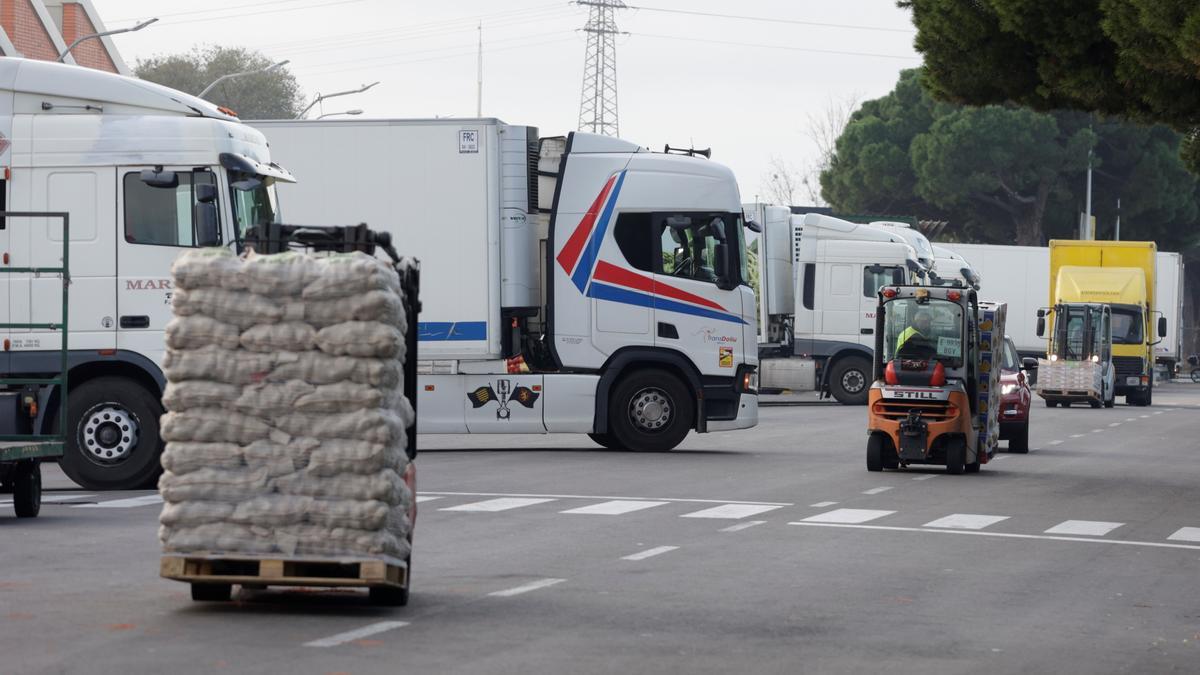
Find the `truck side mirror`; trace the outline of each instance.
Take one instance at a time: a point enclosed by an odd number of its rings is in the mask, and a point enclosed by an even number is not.
[[[1027,371],[1036,371],[1038,367],[1038,363],[1037,359],[1030,357],[1024,357],[1022,360],[1022,368]]]
[[[713,270],[717,278],[716,281],[718,288],[725,290],[730,290],[737,287],[733,280],[729,279],[728,273],[730,268],[727,258],[729,254],[729,246],[726,244],[717,244],[714,248]]]
[[[1043,311],[1039,310],[1039,315],[1037,319],[1036,329],[1036,333],[1038,337],[1043,337],[1045,331],[1046,325],[1046,321],[1044,316],[1042,316],[1042,312]]]
[[[215,185],[206,183],[197,183],[195,186],[195,197],[197,202],[206,204],[214,202],[217,197],[217,189]]]
[[[1160,316],[1158,319],[1158,337],[1163,338],[1167,337],[1167,321],[1166,317]]]
[[[215,203],[210,201],[197,204],[195,208],[195,223],[196,245],[200,247],[209,247],[218,246],[221,242],[220,237],[218,213]]]

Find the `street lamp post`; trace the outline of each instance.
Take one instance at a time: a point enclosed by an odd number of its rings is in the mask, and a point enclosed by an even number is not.
[[[297,115],[295,119],[302,119],[311,108],[325,99],[364,92],[380,83],[378,81],[368,85],[364,85],[358,89],[339,92],[328,94],[318,94],[314,99],[302,112]]]
[[[327,117],[339,115],[346,115],[355,116],[363,114],[364,111],[361,109],[351,109],[346,111],[331,113],[327,113],[319,115],[316,119],[321,119]]]
[[[271,71],[290,63],[290,60],[283,60],[261,69],[227,74],[220,77],[215,80],[202,90],[196,97],[202,98],[217,85],[226,80],[247,75],[263,73]]]
[[[157,18],[151,18],[132,27],[101,32],[82,36],[73,41],[58,57],[58,62],[64,62],[65,57],[77,45],[87,40],[128,32],[136,32],[157,21]]]

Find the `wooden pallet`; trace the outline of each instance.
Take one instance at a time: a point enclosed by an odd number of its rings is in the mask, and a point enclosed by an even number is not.
[[[406,564],[374,559],[299,559],[282,557],[222,556],[199,554],[168,554],[161,558],[160,577],[190,583],[277,586],[354,587],[390,587],[400,589],[407,587],[408,571]]]

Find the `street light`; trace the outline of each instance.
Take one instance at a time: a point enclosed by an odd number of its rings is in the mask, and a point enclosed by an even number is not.
[[[269,72],[290,63],[290,60],[285,60],[260,69],[227,74],[220,77],[215,80],[202,90],[196,97],[202,98],[211,90],[220,83],[226,80],[247,75]]]
[[[345,111],[332,113],[328,113],[319,115],[316,119],[318,120],[327,117],[338,115],[348,115],[355,116],[363,114],[364,111],[361,109],[352,109]]]
[[[138,31],[153,23],[158,21],[158,18],[151,18],[132,27],[85,35],[78,38],[69,45],[58,57],[58,62],[63,62],[67,54],[76,46],[82,42],[91,39],[103,37],[122,33]]]
[[[308,111],[314,106],[325,99],[364,92],[380,83],[378,81],[368,85],[364,85],[358,89],[339,92],[325,95],[319,94],[313,100],[302,112],[297,115],[295,119],[302,119]]]

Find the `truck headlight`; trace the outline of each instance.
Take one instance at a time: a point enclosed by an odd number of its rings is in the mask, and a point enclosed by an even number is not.
[[[1003,384],[1001,388],[1001,395],[1004,396],[1011,394],[1017,390],[1018,385],[1013,383]]]

